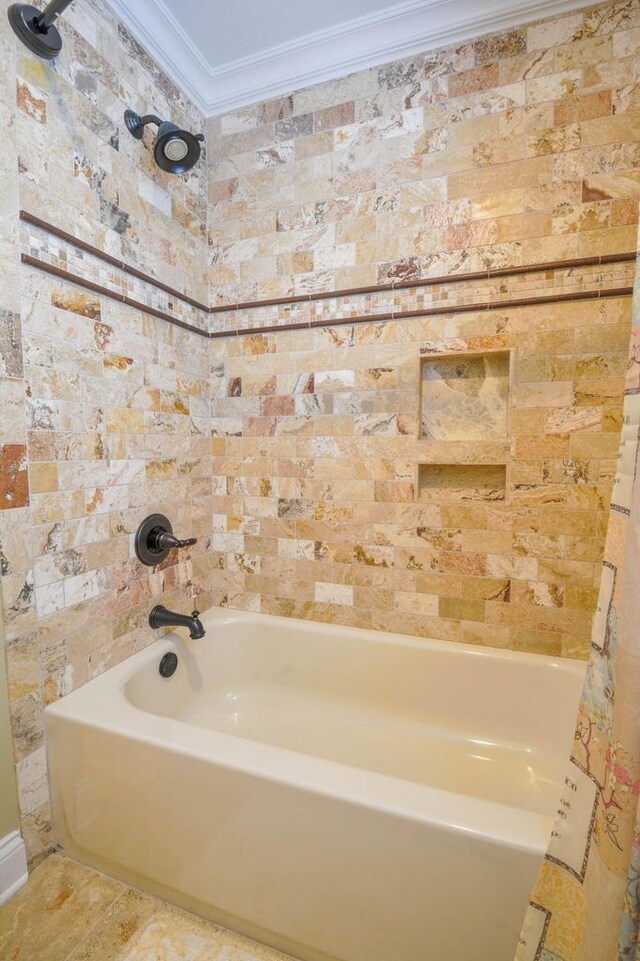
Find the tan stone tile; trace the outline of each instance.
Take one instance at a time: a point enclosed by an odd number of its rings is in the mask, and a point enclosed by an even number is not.
[[[179,912],[146,895],[125,888],[115,900],[80,946],[69,955],[69,961],[111,961],[116,958],[145,956],[142,952],[150,950],[152,946],[158,947],[154,934],[159,924],[171,925],[174,916],[178,930],[185,921]],[[194,934],[207,925],[194,918],[193,922]],[[166,944],[161,950],[168,953],[171,949]],[[164,927],[165,932],[169,934],[170,928]]]
[[[473,575],[482,576],[488,572],[487,567],[487,556],[479,553],[457,552],[442,551],[439,556],[440,570],[443,573]]]
[[[561,647],[559,652],[562,656],[584,660],[588,660],[590,655],[591,643],[590,635],[579,637],[572,635],[563,635],[561,637]]]
[[[554,607],[545,607],[535,604],[496,603],[491,601],[486,601],[486,622],[519,627],[528,627],[534,630],[571,633],[578,636],[583,636],[590,630],[591,614],[585,611],[568,610]]]
[[[442,526],[449,528],[478,529],[485,529],[487,526],[487,508],[483,505],[443,505],[441,510]]]
[[[583,25],[583,17],[581,13],[577,12],[543,20],[527,28],[527,46],[529,50],[560,46],[580,36]]]
[[[457,618],[463,620],[485,621],[485,604],[483,599],[477,598],[458,598],[440,597],[439,602],[439,616],[445,618]]]
[[[590,562],[567,560],[561,560],[541,558],[538,563],[538,579],[548,583],[552,583],[573,584],[580,587],[589,587],[593,586],[594,570],[594,565]]]
[[[48,799],[29,814],[21,814],[21,831],[27,851],[28,867],[31,872],[50,854],[53,842],[50,807]]]
[[[518,407],[565,407],[571,405],[574,400],[574,386],[571,381],[557,382],[548,381],[529,384],[521,384],[516,387],[514,402]]]
[[[574,68],[587,66],[593,63],[610,60],[612,55],[612,36],[604,36],[586,37],[585,39],[577,40],[554,48],[554,65],[557,70],[570,70]]]
[[[512,583],[511,602],[515,604],[529,604],[547,607],[563,607],[565,588],[561,585],[527,581],[520,581],[514,580]]]
[[[53,854],[33,872],[27,885],[9,902],[0,909],[0,953],[13,961],[30,961],[37,957],[39,961],[61,961],[100,919],[108,908],[123,891],[123,886],[76,863]]]
[[[575,534],[587,538],[594,535],[596,528],[596,516],[594,512],[550,509],[544,512],[541,522],[541,532],[556,534]]]
[[[566,457],[570,454],[571,435],[567,433],[544,433],[518,436],[515,442],[515,456],[519,459],[533,460],[537,458],[561,458]],[[550,416],[549,410],[545,408],[544,413],[546,419]],[[556,415],[554,422],[559,419]]]
[[[21,78],[17,78],[16,87],[16,100],[18,108],[23,111],[26,115],[41,124],[46,124],[47,120],[47,100],[45,94]]]
[[[566,535],[564,556],[570,560],[587,561],[591,561],[598,564],[602,561],[605,541],[604,536],[600,532],[596,530],[596,537],[589,537],[582,535]],[[596,515],[596,524],[598,519]]]
[[[554,631],[547,631],[524,627],[511,627],[510,632],[510,649],[555,656],[562,655],[562,634]]]
[[[538,559],[534,557],[520,557],[512,555],[500,554],[495,555],[489,554],[486,558],[486,575],[493,578],[515,578],[536,580],[538,574]]]
[[[524,434],[533,435],[543,433],[547,414],[546,409],[536,408],[527,408],[525,409],[513,409],[511,412],[511,430],[514,435]]]
[[[20,636],[6,645],[5,650],[9,696],[10,701],[16,701],[31,693],[35,693],[39,690],[41,682],[38,636],[36,631]]]
[[[619,446],[619,439],[617,435],[612,433],[587,433],[583,434],[577,433],[571,435],[570,444],[571,456],[579,458],[616,458]]]
[[[55,462],[42,463],[32,464],[29,469],[29,478],[31,491],[34,493],[41,493],[58,490],[58,468]]]
[[[497,242],[504,242],[520,240],[527,237],[538,237],[547,236],[552,230],[552,217],[547,213],[524,213],[500,218],[497,223]]]
[[[509,602],[511,593],[511,581],[507,578],[473,577],[462,577],[462,594],[463,598],[490,600],[498,601]]]
[[[395,604],[398,610],[406,613],[423,614],[427,616],[438,616],[439,600],[440,600],[436,594],[415,593],[407,591],[397,591],[395,594]]]

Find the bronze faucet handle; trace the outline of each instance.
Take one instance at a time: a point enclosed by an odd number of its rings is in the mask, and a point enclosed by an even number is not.
[[[165,530],[152,531],[149,541],[153,549],[166,550],[174,548],[183,548],[198,543],[196,538],[179,539],[170,532]]]
[[[188,547],[197,543],[197,538],[193,537],[181,539],[175,536],[169,519],[164,515],[156,513],[148,516],[140,525],[136,533],[134,542],[136,555],[140,561],[148,566],[155,566],[164,560],[171,549],[178,549]]]

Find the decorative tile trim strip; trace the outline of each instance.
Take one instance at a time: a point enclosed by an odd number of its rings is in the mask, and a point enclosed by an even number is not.
[[[218,338],[350,324],[357,324],[447,314],[558,303],[566,301],[630,295],[633,290],[633,272],[637,254],[633,252],[517,266],[450,276],[391,282],[379,285],[210,308],[26,211],[21,211],[22,262],[205,337]],[[216,315],[211,329],[207,315]]]
[[[21,210],[19,215],[21,220],[63,240],[78,249],[82,250],[130,275],[163,291],[206,313],[210,312],[208,306],[197,301],[185,294],[138,270],[125,262],[121,261],[102,251],[98,248],[47,222],[26,211]]]
[[[634,280],[634,260],[624,253],[623,260],[613,259],[601,264],[598,258],[582,260],[578,266],[566,266],[566,262],[542,268],[526,267],[523,272],[513,267],[496,277],[473,274],[471,282],[464,274],[434,285],[423,283],[405,283],[398,289],[385,287],[367,294],[341,297],[333,294],[322,301],[306,301],[274,307],[262,306],[228,314],[218,314],[210,328],[213,335],[226,335],[299,328],[340,323],[360,323],[455,312],[532,304],[553,303],[556,298],[566,299],[589,292],[594,298],[600,291],[632,288]]]
[[[589,300],[633,295],[633,285],[623,287],[535,297],[490,302],[466,304],[402,311],[393,311],[384,313],[319,320],[306,323],[276,324],[270,326],[252,327],[244,329],[213,331],[208,335],[213,339],[254,334],[259,334],[346,325],[351,325],[438,315],[501,309],[508,307],[524,307],[573,301]]]
[[[75,274],[22,253],[21,258],[22,263],[36,268],[106,297],[140,310],[146,313],[165,320],[174,325],[190,331],[206,338],[211,336],[208,331],[181,320],[156,308],[118,293],[108,288],[85,279]]]
[[[208,308],[196,301],[113,257],[59,229],[23,211],[21,215],[20,238],[22,263],[35,267],[90,290],[158,317],[185,329],[207,336],[209,328]]]
[[[480,280],[487,280],[522,275],[535,272],[546,272],[560,269],[571,270],[576,268],[630,262],[635,262],[637,255],[634,251],[626,253],[539,263],[513,267],[490,269],[483,271],[452,275],[445,275],[406,281],[393,281],[383,284],[344,289],[328,292],[318,292],[288,297],[242,302],[230,305],[220,305],[209,308],[209,313],[213,314],[283,305],[290,305],[350,296],[357,296],[413,288],[432,287],[444,284],[449,285]]]

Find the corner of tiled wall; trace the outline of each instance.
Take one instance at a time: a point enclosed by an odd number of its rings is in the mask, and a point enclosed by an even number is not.
[[[58,61],[45,64],[18,44],[7,23],[5,1],[0,12],[0,62],[3,150],[0,159],[1,195],[0,394],[2,408],[0,478],[0,561],[10,704],[22,830],[32,864],[46,854],[50,841],[43,707],[154,639],[146,620],[155,598],[180,609],[209,606],[211,470],[207,341],[155,317],[18,262],[21,253],[32,254],[71,269],[67,248],[17,218],[20,208],[198,299],[206,300],[206,158],[188,175],[173,178],[154,165],[149,139],[139,143],[123,128],[123,109],[157,113],[199,132],[204,119],[159,69],[104,4],[84,0],[69,7],[60,23],[65,45]],[[197,536],[199,544],[155,569],[144,568],[134,556],[133,533],[145,515],[155,510],[169,515],[177,532]],[[118,279],[113,270],[76,251],[73,268],[105,286]]]

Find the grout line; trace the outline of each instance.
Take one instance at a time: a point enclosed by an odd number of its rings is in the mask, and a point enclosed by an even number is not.
[[[58,853],[56,856],[72,862],[76,863],[98,875],[106,878],[110,881],[121,884],[123,888],[110,903],[104,911],[81,939],[77,942],[69,953],[60,961],[73,961],[81,948],[96,931],[110,913],[114,907],[127,893],[127,886],[113,878],[96,871],[92,868],[67,858],[64,854]]]

